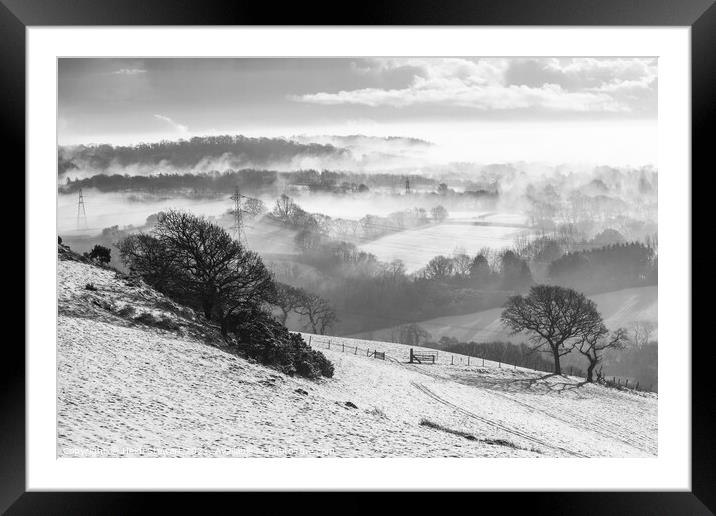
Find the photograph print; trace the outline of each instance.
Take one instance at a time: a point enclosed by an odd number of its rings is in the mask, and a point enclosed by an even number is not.
[[[643,57],[153,58],[58,58],[57,144],[57,457],[378,457],[598,458],[657,457],[658,259],[657,58]]]

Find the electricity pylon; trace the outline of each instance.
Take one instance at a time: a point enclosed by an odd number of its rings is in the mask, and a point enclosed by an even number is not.
[[[234,208],[231,213],[234,217],[234,225],[233,227],[235,239],[242,245],[246,245],[247,241],[244,229],[243,213],[247,213],[247,211],[241,208],[241,200],[248,197],[241,195],[239,188],[237,186],[231,198],[234,202]]]
[[[79,193],[77,213],[77,230],[81,229],[80,221],[81,217],[81,213],[84,222],[84,226],[86,229],[87,223],[85,206],[82,189],[80,187]]]

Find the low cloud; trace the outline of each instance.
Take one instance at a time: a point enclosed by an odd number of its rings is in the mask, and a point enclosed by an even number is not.
[[[414,71],[410,83],[401,88],[388,89],[372,87],[334,92],[319,92],[289,96],[289,100],[324,105],[352,104],[373,107],[386,107],[404,108],[421,105],[439,105],[469,108],[481,111],[536,110],[560,112],[611,113],[627,113],[655,109],[657,71],[655,59],[628,58],[620,59],[600,59],[592,58],[566,59],[550,58],[528,59],[491,58],[474,60],[458,58],[438,59],[424,58],[410,59],[379,59],[354,71],[363,74],[368,67],[374,72],[408,68]]]

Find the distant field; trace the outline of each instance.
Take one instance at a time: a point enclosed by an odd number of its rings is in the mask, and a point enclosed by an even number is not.
[[[502,328],[499,319],[502,309],[498,308],[469,314],[436,318],[418,323],[431,334],[435,341],[444,336],[454,337],[463,342],[473,341],[478,342],[505,340],[516,342],[527,340],[524,336],[511,335]],[[657,323],[657,286],[652,286],[620,290],[591,296],[596,303],[608,327],[615,328],[628,325],[636,320],[646,320]],[[389,340],[394,328],[384,329],[361,333],[353,336],[359,338],[382,340]],[[658,337],[655,331],[654,340]]]
[[[498,250],[511,247],[516,236],[526,230],[518,227],[484,226],[466,223],[462,224],[453,222],[404,231],[383,237],[360,246],[361,250],[374,254],[379,260],[388,262],[398,258],[405,263],[407,272],[414,272],[425,266],[433,257],[440,255],[450,255],[458,248],[463,250],[469,254],[475,254],[486,247]],[[492,219],[485,219],[486,223]]]

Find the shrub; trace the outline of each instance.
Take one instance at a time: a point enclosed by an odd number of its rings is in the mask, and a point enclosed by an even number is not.
[[[299,334],[290,332],[269,314],[262,312],[254,312],[250,314],[242,314],[232,321],[233,332],[236,337],[240,349],[247,357],[255,360],[260,363],[273,367],[291,376],[296,375],[314,379],[321,376],[332,377],[334,372],[333,364],[319,351],[310,348]]]
[[[85,253],[85,257],[91,260],[96,261],[103,264],[108,264],[111,260],[111,250],[108,248],[101,245],[95,245],[89,253]]]
[[[125,305],[119,310],[118,310],[117,314],[122,317],[130,317],[134,315],[135,311],[134,307],[130,305]]]
[[[94,283],[86,283],[85,288],[87,290],[93,291],[97,291],[97,288],[92,284]]]
[[[143,312],[134,318],[134,321],[150,326],[155,327],[169,331],[175,331],[181,327],[170,318],[164,316],[158,317],[155,316],[151,313],[147,312]]]

